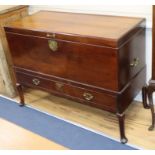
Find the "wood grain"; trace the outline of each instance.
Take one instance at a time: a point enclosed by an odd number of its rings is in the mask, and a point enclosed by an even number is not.
[[[12,67],[12,59],[11,59],[9,51],[8,46],[5,35],[4,29],[3,27],[10,22],[14,21],[23,17],[27,15],[28,13],[28,6],[6,6],[2,7],[1,5],[0,10],[0,45],[1,47],[1,43],[3,48],[0,47],[0,69],[3,79],[4,83],[5,81],[5,86],[2,82],[1,84],[3,84],[5,88],[5,93],[9,96],[15,96],[15,79],[13,71],[11,65]]]
[[[11,23],[4,27],[13,61],[13,65],[16,75],[18,90],[20,96],[22,105],[24,105],[24,99],[21,87],[30,87],[41,89],[66,98],[101,109],[113,112],[117,114],[119,120],[121,136],[120,138],[122,143],[126,143],[127,139],[124,132],[124,114],[129,105],[145,83],[145,49],[143,45],[145,42],[145,20],[141,18],[120,17],[78,14],[72,13],[66,13],[41,11],[33,15]],[[61,89],[54,88],[59,84],[60,79],[66,82],[61,83]],[[35,76],[31,76],[31,72],[37,75]],[[92,91],[95,87],[99,91]],[[86,85],[89,89],[84,89]],[[78,87],[77,88],[77,84],[82,86]],[[55,77],[56,81],[52,81]],[[86,93],[88,97],[84,97]],[[22,72],[19,74],[19,69]],[[43,75],[45,79],[42,78]]]
[[[18,150],[66,150],[68,149],[47,139],[29,131],[23,128],[5,120],[1,119],[0,120],[0,125],[1,123],[0,132],[0,149],[3,150],[9,149]]]
[[[44,91],[36,90],[32,89],[28,89],[26,90],[25,91],[25,99],[28,105],[29,105],[44,112],[46,112],[50,114],[84,126],[96,131],[99,132],[103,133],[111,137],[116,138],[119,140],[119,133],[117,132],[113,132],[118,130],[118,121],[115,115],[111,113],[101,110],[92,108],[63,98],[54,96]],[[130,106],[127,112],[126,117],[126,134],[128,135],[129,143],[133,145],[136,145],[144,149],[150,149],[154,150],[155,148],[155,132],[153,131],[148,131],[148,127],[150,126],[151,120],[151,115],[150,110],[147,110],[143,108],[142,103],[134,101]],[[18,97],[15,98],[15,100],[19,101]],[[14,135],[18,136],[18,133]],[[29,140],[31,144],[31,140],[29,139]],[[0,89],[2,91],[4,90]],[[0,87],[1,88],[1,84]]]
[[[118,121],[115,115],[111,113],[101,110],[90,107],[62,98],[54,96],[46,92],[37,90],[29,89],[25,91],[25,95],[26,103],[31,106],[40,110],[59,117],[73,122],[82,125],[98,132],[104,133],[105,134],[111,137],[115,138],[119,140],[119,133],[113,131],[118,131]],[[151,121],[151,117],[150,110],[147,110],[143,108],[142,103],[141,103],[134,101],[130,106],[127,112],[126,117],[126,134],[128,135],[128,139],[130,144],[135,145],[144,149],[155,149],[155,133],[153,130],[152,132],[148,131],[148,127],[149,127]],[[19,100],[17,96],[16,100]]]
[[[59,32],[71,34],[78,34],[86,36],[102,37],[112,39],[118,39],[132,29],[137,25],[143,21],[144,19],[140,18],[126,17],[106,16],[102,15],[97,15],[83,14],[81,17],[81,14],[74,13],[70,13],[46,11],[41,11],[37,13],[36,13],[31,16],[27,18],[25,18],[21,21],[17,21],[10,24],[9,23],[9,27],[14,27],[21,29],[26,29],[42,31],[51,32]]]

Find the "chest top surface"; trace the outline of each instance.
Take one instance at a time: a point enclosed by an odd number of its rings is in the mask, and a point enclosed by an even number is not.
[[[23,29],[35,31],[51,32],[55,32],[67,34],[73,34],[87,36],[105,38],[117,40],[121,38],[123,36],[128,33],[136,27],[140,26],[140,24],[146,19],[141,18],[129,17],[111,16],[99,15],[95,15],[76,13],[52,12],[54,11],[39,11],[39,12],[12,23],[7,26],[9,27],[19,29]]]

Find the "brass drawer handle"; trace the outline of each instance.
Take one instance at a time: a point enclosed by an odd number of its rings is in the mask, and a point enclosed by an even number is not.
[[[54,52],[56,52],[58,49],[58,45],[57,41],[53,40],[48,40],[48,45],[50,49]]]
[[[133,62],[130,63],[130,67],[135,67],[139,65],[139,60],[140,62],[139,58],[134,58]]]
[[[87,101],[89,101],[93,99],[94,97],[92,94],[88,93],[84,93],[83,96]]]
[[[34,85],[39,85],[40,84],[40,80],[35,78],[32,80],[32,81]]]

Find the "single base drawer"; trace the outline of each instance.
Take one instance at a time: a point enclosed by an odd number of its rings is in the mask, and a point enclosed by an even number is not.
[[[34,76],[29,74],[27,74],[20,72],[16,72],[17,80],[17,82],[24,86],[31,87],[39,88],[40,89],[45,90],[54,94],[60,96],[66,97],[75,101],[76,101],[96,107],[102,109],[107,110],[112,112],[116,112],[116,96],[110,94],[98,92],[95,91],[90,89],[89,90],[84,88],[79,87],[61,82],[55,81],[48,78],[43,78],[38,76]]]
[[[94,90],[91,86],[87,87],[83,86],[82,85],[78,86],[76,84],[66,81],[55,80],[51,77],[46,75],[47,76],[43,76],[38,73],[32,73],[27,71],[26,73],[16,71],[17,82],[22,85],[28,87],[33,87],[35,88],[44,90],[52,93],[52,94],[67,98],[81,103],[90,105],[90,106],[116,113],[123,113],[127,108],[135,97],[145,84],[146,80],[146,67],[144,67],[126,86],[122,91],[113,93],[106,91]]]

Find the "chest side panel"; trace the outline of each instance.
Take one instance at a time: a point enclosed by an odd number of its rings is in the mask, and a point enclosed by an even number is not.
[[[141,69],[144,68],[145,64],[145,29],[141,29],[140,31],[134,34],[133,35],[127,43],[126,43],[119,49],[118,54],[119,72],[118,71],[119,77],[119,84],[121,90],[127,83],[129,81],[135,76],[136,76]]]
[[[57,50],[55,51],[51,50],[48,44],[49,38],[30,36],[15,34],[11,33],[7,33],[7,37],[9,44],[11,53],[13,58],[14,66],[43,73],[43,74],[47,74],[75,81],[89,85],[92,85],[98,87],[102,87],[105,89],[118,90],[118,79],[117,74],[118,70],[117,65],[117,52],[115,49],[107,47],[92,45],[60,40],[53,40],[57,42]]]

